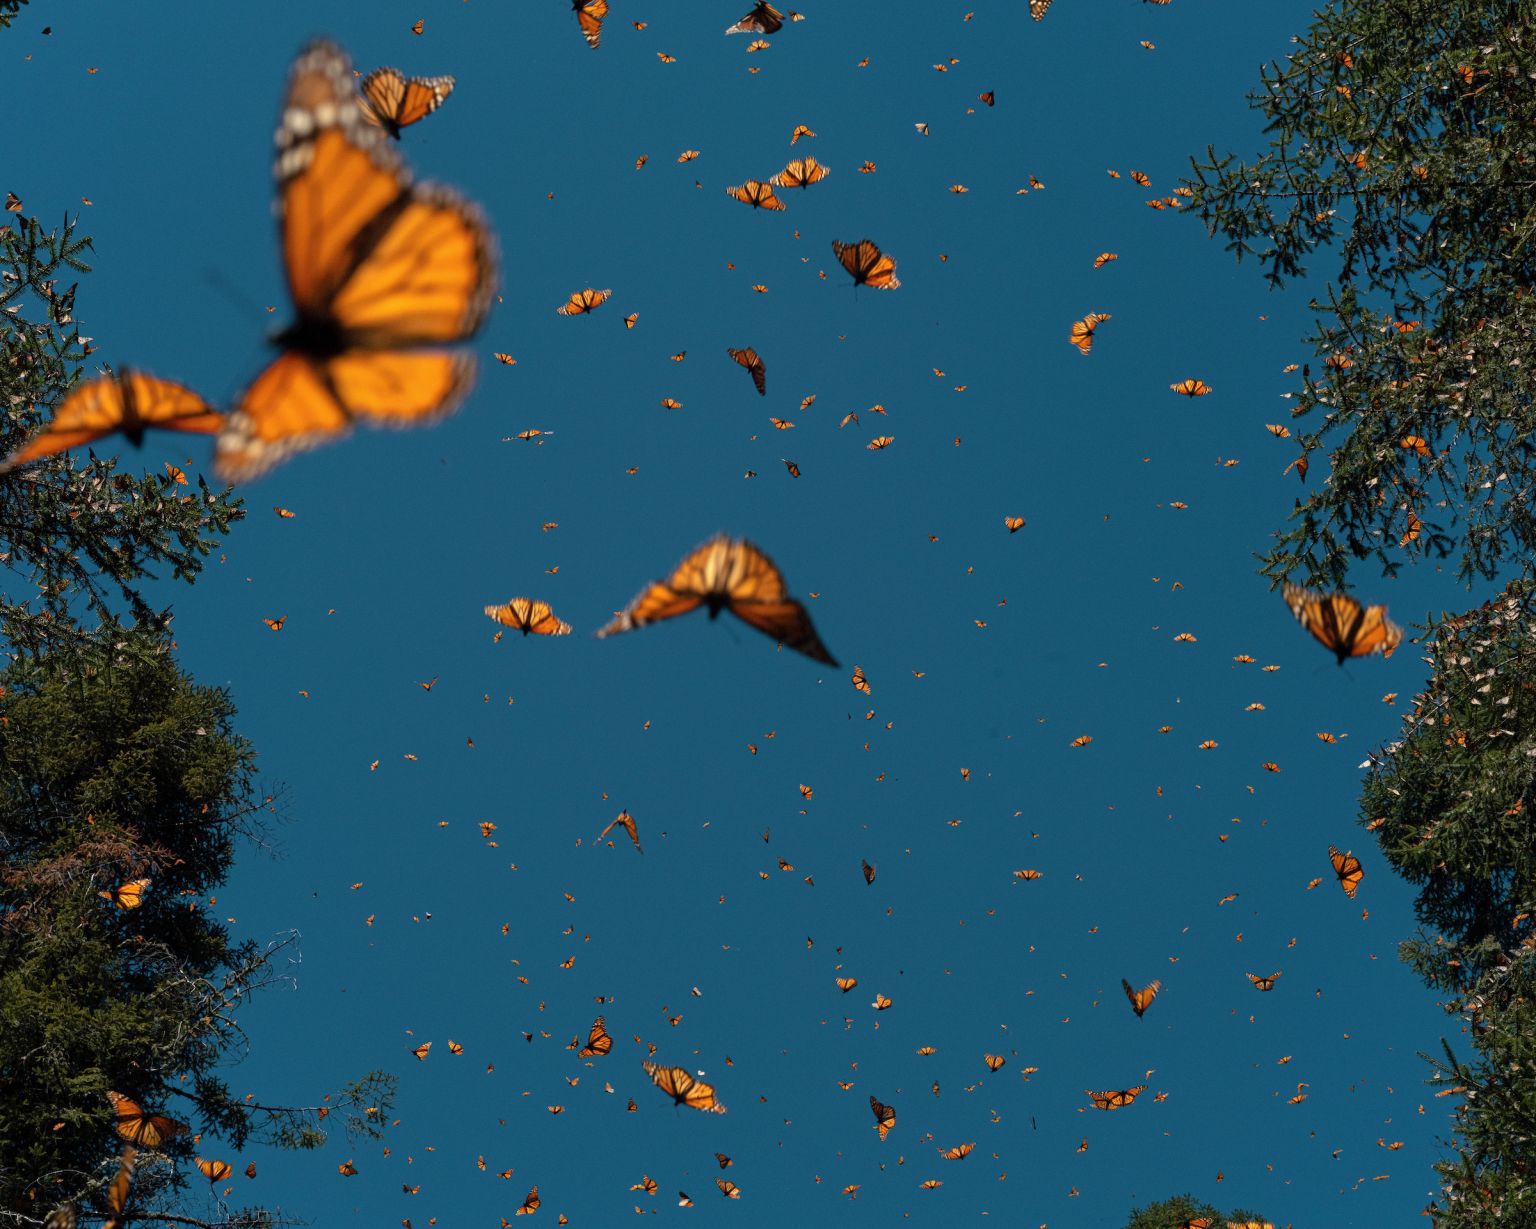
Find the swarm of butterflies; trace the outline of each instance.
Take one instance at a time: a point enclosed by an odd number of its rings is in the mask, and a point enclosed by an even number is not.
[[[321,40],[302,50],[292,67],[276,137],[275,177],[282,255],[295,317],[274,339],[278,354],[225,414],[185,385],[129,369],[110,371],[73,389],[38,435],[0,464],[0,482],[26,465],[119,433],[138,446],[149,429],[214,435],[215,470],[227,481],[250,481],[297,452],[337,440],[359,420],[386,426],[422,426],[453,411],[473,386],[473,358],[455,347],[473,337],[486,318],[498,284],[496,242],[478,206],[446,187],[415,182],[396,145],[403,131],[443,106],[455,88],[452,76],[410,77],[391,67],[358,78],[341,49]],[[665,577],[650,583],[595,634],[601,639],[704,608],[713,620],[722,610],[816,663],[838,666],[770,556],[751,542],[718,533],[687,554]],[[1282,596],[1298,622],[1339,661],[1394,652],[1404,636],[1382,606],[1286,584]],[[108,1093],[122,1147],[116,1173],[103,1193],[108,1229],[125,1223],[136,1157],[188,1131],[187,1126],[116,1091]],[[728,196],[755,209],[784,210],[776,190],[806,189],[828,177],[829,168],[810,157],[793,160],[776,176],[727,188]],[[727,1112],[712,1086],[680,1066],[645,1060],[641,1073],[678,1106],[718,1115]],[[565,636],[573,631],[544,600],[517,596],[483,607],[487,618],[524,636]],[[853,283],[884,291],[899,289],[895,259],[868,238],[830,244]],[[725,33],[770,36],[801,15],[760,2]],[[571,0],[580,31],[590,47],[599,48],[608,0]],[[1148,1087],[1083,1089],[1087,1108],[1108,1112],[1130,1108]],[[1364,876],[1360,860],[1329,845],[1331,868],[1343,892],[1353,900]],[[141,877],[100,893],[115,909],[139,908],[153,881]],[[1153,1007],[1163,983],[1120,981],[1131,1011],[1139,1020]],[[1092,312],[1070,326],[1068,341],[1086,356],[1109,313]],[[726,353],[766,396],[766,364],[754,348],[730,348]],[[612,292],[588,286],[554,309],[568,317],[594,312]],[[590,1059],[610,1054],[614,1041],[599,1014],[578,1054]],[[882,1142],[896,1125],[896,1109],[870,1094],[873,1128]],[[643,855],[637,821],[623,810],[598,837],[620,828]],[[228,1161],[198,1157],[196,1167],[212,1184],[231,1176]],[[73,1229],[77,1211],[67,1204],[49,1217],[48,1229]],[[1272,992],[1283,973],[1246,974],[1257,992]],[[1193,377],[1170,387],[1191,399],[1212,391]],[[537,1213],[541,1201],[535,1185],[515,1215]],[[1043,19],[1053,0],[1029,0],[1032,18]],[[715,1181],[725,1198],[742,1197],[734,1181]],[[940,1151],[948,1159],[964,1159],[972,1143]],[[870,685],[856,666],[853,685],[867,693]],[[1025,528],[1023,517],[1007,517],[1010,534]],[[1186,1229],[1210,1229],[1209,1218],[1197,1218]],[[865,882],[873,883],[876,868],[863,863]],[[993,1072],[1007,1059],[987,1054]],[[412,1052],[425,1060],[430,1041]],[[844,994],[857,982],[839,979]]]

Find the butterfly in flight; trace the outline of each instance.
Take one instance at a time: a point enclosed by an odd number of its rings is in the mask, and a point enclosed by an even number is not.
[[[1099,313],[1089,313],[1083,320],[1073,323],[1070,328],[1069,341],[1078,348],[1083,355],[1089,355],[1097,327],[1112,318],[1109,314]]]
[[[295,452],[337,439],[361,416],[383,425],[404,426],[428,422],[454,409],[474,382],[472,357],[440,348],[473,336],[487,314],[496,282],[495,240],[478,209],[446,188],[416,184],[381,128],[366,122],[345,52],[321,40],[306,47],[292,68],[277,138],[277,197],[286,277],[298,318],[274,339],[281,353],[246,390],[217,440],[214,466],[225,480],[253,478]]]
[[[727,351],[730,357],[748,371],[759,394],[766,396],[766,369],[762,360],[754,349],[750,347],[739,349],[728,347]]]
[[[613,1045],[613,1039],[606,1029],[604,1016],[599,1015],[590,1027],[586,1045],[577,1052],[580,1058],[605,1055],[611,1052]]]
[[[666,1066],[649,1061],[642,1061],[642,1067],[646,1074],[656,1086],[673,1099],[675,1103],[708,1112],[722,1114],[726,1112],[726,1107],[716,1100],[714,1087],[697,1079],[683,1067]]]
[[[1279,970],[1269,975],[1261,977],[1250,972],[1246,975],[1256,989],[1262,992],[1268,992],[1272,990],[1275,983],[1282,974]]]
[[[107,1095],[115,1114],[115,1128],[118,1136],[136,1147],[157,1148],[166,1141],[185,1133],[188,1129],[186,1125],[164,1116],[146,1113],[138,1103],[114,1091],[108,1091]]]
[[[1332,866],[1342,890],[1348,898],[1354,899],[1364,875],[1362,865],[1359,860],[1350,852],[1341,853],[1331,844],[1328,848]]]
[[[743,185],[726,187],[727,195],[756,209],[762,209],[770,211],[784,211],[787,207],[774,193],[771,186],[764,182],[748,179]]]
[[[818,637],[804,606],[787,595],[785,581],[774,563],[752,543],[722,534],[711,539],[686,556],[667,580],[653,582],[596,635],[601,638],[684,614],[704,604],[713,618],[724,609],[775,640],[818,661],[837,665]]]
[[[150,886],[151,880],[147,878],[138,878],[127,882],[116,888],[98,891],[98,896],[109,901],[120,909],[128,910],[136,908],[142,904],[144,895]]]
[[[1335,654],[1340,665],[1349,657],[1364,656],[1379,652],[1385,657],[1390,657],[1402,639],[1402,630],[1386,618],[1386,605],[1365,606],[1349,595],[1339,592],[1324,594],[1287,583],[1283,590],[1285,600],[1298,621],[1316,639]]]
[[[396,68],[386,66],[375,70],[362,79],[359,88],[365,104],[361,114],[364,120],[378,125],[392,137],[398,140],[402,128],[419,121],[436,110],[452,93],[455,83],[454,76],[416,77],[408,78]]]
[[[526,638],[528,634],[559,636],[569,634],[572,630],[570,625],[556,617],[547,603],[520,597],[514,597],[502,606],[488,605],[483,608],[486,616],[508,627],[520,630]]]
[[[725,34],[730,35],[742,33],[775,34],[782,28],[784,14],[766,2],[758,2],[751,11],[732,26],[725,30]]]
[[[855,285],[869,285],[880,290],[895,290],[901,284],[895,276],[896,260],[883,252],[870,240],[864,239],[855,243],[847,244],[834,240],[832,246],[834,253],[847,272],[853,277]]]
[[[603,19],[608,15],[609,7],[607,0],[571,0],[573,10],[577,16],[580,29],[589,46],[595,50],[599,47]]]
[[[1108,1111],[1130,1105],[1147,1086],[1143,1085],[1121,1090],[1109,1090],[1096,1092],[1085,1089],[1085,1094],[1090,1100],[1095,1108]]]
[[[556,309],[558,314],[574,316],[591,312],[608,300],[612,293],[611,289],[598,290],[590,287],[581,291],[573,293],[567,302]]]
[[[1037,22],[1043,20],[1052,3],[1052,0],[1030,0],[1029,8],[1031,17]]]
[[[882,1143],[896,1124],[896,1117],[894,1108],[881,1102],[871,1094],[869,1098],[870,1107],[876,1121],[874,1126]]]
[[[1139,1018],[1143,1017],[1145,1012],[1151,1004],[1160,990],[1161,984],[1159,980],[1155,980],[1140,989],[1134,989],[1126,979],[1122,979],[1122,986],[1135,1014]]]
[[[147,428],[197,433],[214,433],[221,429],[225,419],[192,390],[180,384],[124,369],[92,379],[76,387],[60,404],[51,421],[31,441],[0,463],[0,475],[24,464],[99,440],[119,430],[136,447],[142,444]]]
[[[643,855],[643,851],[638,836],[638,828],[636,820],[627,810],[622,810],[617,817],[606,826],[598,836],[598,841],[604,840],[616,825],[625,829],[636,849]]]
[[[776,186],[787,188],[796,187],[803,189],[826,178],[831,173],[829,168],[818,162],[813,156],[789,161],[783,170],[771,178],[769,182]]]

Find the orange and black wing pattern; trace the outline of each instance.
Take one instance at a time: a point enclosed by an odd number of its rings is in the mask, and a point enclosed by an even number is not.
[[[421,120],[441,106],[456,86],[454,76],[414,77],[409,79],[395,67],[381,67],[368,74],[360,83],[360,91],[365,103],[361,118],[379,125],[393,138],[398,139],[402,129]]]
[[[896,1123],[896,1117],[894,1108],[881,1102],[871,1094],[869,1101],[871,1110],[875,1118],[875,1128],[882,1143]]]
[[[835,255],[844,268],[853,278],[856,285],[868,285],[876,289],[891,290],[898,288],[901,284],[895,276],[896,262],[894,258],[882,252],[877,245],[867,238],[854,243],[844,243],[834,240],[832,246]]]
[[[728,347],[727,351],[731,358],[748,371],[759,394],[766,396],[766,366],[755,350],[750,347],[739,349]]]
[[[1085,356],[1090,353],[1094,336],[1097,328],[1100,324],[1111,319],[1110,314],[1100,313],[1089,313],[1085,318],[1072,324],[1069,333],[1069,341]]]
[[[611,289],[600,290],[589,287],[572,294],[566,303],[557,308],[557,313],[567,316],[575,316],[591,312],[608,300],[612,293]]]
[[[729,196],[756,209],[764,209],[770,211],[784,211],[787,207],[774,193],[769,183],[748,179],[743,185],[727,187],[726,191]]]
[[[655,1085],[674,1100],[676,1104],[713,1113],[725,1113],[727,1108],[716,1100],[714,1087],[697,1079],[684,1068],[643,1061],[642,1068]]]
[[[1146,1084],[1126,1089],[1098,1091],[1085,1090],[1085,1094],[1090,1100],[1095,1108],[1103,1110],[1112,1110],[1130,1105],[1145,1090]]]
[[[115,1114],[115,1129],[120,1138],[137,1147],[158,1148],[166,1141],[187,1132],[187,1126],[165,1116],[146,1113],[140,1104],[125,1096],[114,1091],[108,1091],[107,1095]]]
[[[783,170],[771,178],[770,183],[776,186],[787,188],[797,187],[803,189],[826,178],[830,173],[830,169],[817,161],[813,156],[790,161]]]
[[[1160,980],[1155,980],[1140,989],[1134,989],[1126,979],[1122,979],[1122,987],[1130,1003],[1135,1014],[1138,1018],[1142,1017],[1155,998],[1161,988]]]
[[[1342,889],[1347,897],[1351,899],[1355,898],[1360,884],[1364,877],[1362,863],[1350,852],[1340,852],[1335,846],[1329,845],[1328,850],[1334,872]]]
[[[590,48],[597,49],[600,44],[603,22],[609,11],[607,0],[572,0],[572,9],[576,14],[581,32]]]
[[[601,638],[686,613],[705,604],[713,617],[724,609],[788,647],[829,665],[837,664],[821,642],[804,607],[789,596],[783,577],[771,560],[752,543],[719,535],[690,553],[667,580],[652,582],[629,606],[596,634]]]
[[[1037,22],[1042,20],[1048,11],[1053,0],[1030,0],[1029,6],[1031,17]]]
[[[782,27],[784,14],[766,2],[760,2],[755,5],[754,9],[725,31],[727,35],[742,33],[774,34]]]
[[[478,208],[446,188],[415,184],[381,128],[366,122],[346,55],[328,42],[316,42],[301,53],[292,70],[277,140],[278,209],[287,282],[298,318],[275,339],[281,354],[248,387],[216,442],[215,467],[225,480],[255,477],[295,452],[337,439],[359,418],[390,427],[421,425],[453,411],[474,382],[474,362],[467,354],[442,348],[470,338],[485,318],[497,280],[494,240]]]
[[[578,1056],[583,1058],[606,1055],[612,1051],[613,1039],[606,1029],[604,1016],[599,1015],[590,1027],[586,1045],[578,1051]]]
[[[1325,594],[1287,583],[1283,591],[1286,602],[1301,625],[1335,655],[1340,666],[1349,658],[1379,653],[1389,658],[1402,640],[1402,629],[1386,618],[1386,605],[1365,606],[1347,594],[1338,592]]]
[[[523,635],[545,635],[558,636],[570,634],[572,627],[557,617],[547,603],[520,597],[512,597],[504,606],[488,605],[483,608],[487,617],[508,627],[521,631]]]
[[[178,383],[126,370],[94,378],[76,387],[62,400],[49,423],[29,442],[0,463],[0,475],[37,460],[104,438],[119,431],[136,446],[142,443],[147,428],[197,433],[216,433],[224,424],[224,416],[213,410],[196,392]]]

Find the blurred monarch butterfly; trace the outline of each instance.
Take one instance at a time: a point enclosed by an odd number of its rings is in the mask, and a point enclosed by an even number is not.
[[[796,125],[792,133],[791,140],[792,147],[802,136],[814,138],[817,134],[804,125]]]
[[[1118,254],[1105,251],[1096,256],[1093,263],[1093,267],[1097,269],[1110,262],[1118,260]]]
[[[1355,898],[1359,885],[1364,877],[1362,864],[1351,852],[1341,853],[1331,844],[1328,849],[1334,872],[1345,895],[1351,899]]]
[[[678,1207],[690,1208],[694,1206],[693,1202],[686,1192],[679,1191]]]
[[[519,1208],[515,1211],[514,1216],[530,1215],[536,1213],[541,1205],[541,1201],[538,1192],[538,1186],[534,1185],[530,1190]]]
[[[59,405],[50,422],[25,445],[0,463],[0,475],[24,464],[99,440],[120,430],[134,446],[141,446],[147,428],[199,433],[216,433],[225,421],[198,394],[183,385],[123,369],[88,381],[75,388]]]
[[[1270,992],[1278,978],[1283,974],[1279,970],[1267,976],[1261,977],[1250,973],[1246,975],[1255,988],[1262,992]]]
[[[487,617],[504,625],[521,631],[525,637],[530,634],[556,636],[567,635],[572,631],[571,626],[556,617],[547,603],[520,597],[514,597],[502,606],[488,605],[483,608]]]
[[[860,666],[856,665],[853,673],[851,677],[851,682],[856,689],[865,694],[872,694],[872,690],[870,685]]]
[[[182,1134],[188,1130],[186,1125],[164,1116],[147,1114],[138,1103],[114,1091],[106,1093],[116,1115],[115,1130],[120,1137],[136,1147],[157,1148],[166,1141]]]
[[[982,102],[989,107],[995,106],[995,92],[990,90],[978,95],[978,100]]]
[[[750,345],[744,350],[738,350],[733,346],[727,346],[724,351],[743,366],[753,379],[753,383],[757,388],[757,396],[768,396],[768,371],[754,349]]]
[[[127,882],[115,888],[102,890],[97,893],[98,896],[109,901],[118,908],[126,910],[137,908],[142,904],[143,897],[152,882],[149,878],[139,878]]]
[[[277,137],[277,195],[286,277],[298,318],[274,339],[281,354],[248,387],[216,440],[215,469],[226,480],[255,477],[294,452],[338,438],[359,415],[395,427],[430,421],[454,409],[474,382],[472,357],[435,348],[467,339],[479,328],[490,305],[496,279],[494,240],[478,208],[446,188],[416,184],[379,127],[366,124],[346,54],[328,41],[309,44],[293,64]]]
[[[894,1108],[881,1102],[871,1094],[869,1098],[871,1110],[875,1118],[875,1128],[881,1141],[885,1140],[890,1131],[896,1124],[896,1117]]]
[[[1018,879],[1026,881],[1036,880],[1042,877],[1042,872],[1031,868],[1026,868],[1013,871],[1013,876]]]
[[[426,1061],[433,1043],[429,1041],[411,1049],[411,1053],[420,1061]]]
[[[968,1142],[948,1149],[940,1148],[938,1150],[942,1159],[953,1160],[965,1159],[976,1146],[975,1142]]]
[[[989,1054],[983,1054],[983,1060],[989,1071],[995,1072],[1007,1063],[1004,1056]]]
[[[567,302],[556,309],[558,314],[573,316],[591,312],[608,300],[612,293],[611,289],[598,290],[589,287],[581,291],[573,293]]]
[[[607,0],[571,0],[573,10],[577,16],[580,29],[589,46],[594,49],[598,48],[601,36],[602,21],[608,14],[609,8]]]
[[[624,317],[624,321],[626,329],[632,329],[635,325],[638,319],[638,313],[632,313]]]
[[[803,189],[826,178],[831,173],[829,168],[818,162],[813,156],[790,161],[783,170],[771,178],[770,183],[776,186],[788,188],[797,187]]]
[[[783,14],[771,5],[760,0],[751,11],[732,26],[725,30],[725,34],[752,33],[773,34],[779,31],[783,24]]]
[[[666,581],[654,581],[596,635],[601,638],[686,613],[704,604],[713,618],[724,609],[765,634],[811,658],[833,666],[837,664],[821,642],[803,605],[788,596],[784,579],[772,561],[752,543],[721,534],[689,553]]]
[[[1384,657],[1390,657],[1402,639],[1402,630],[1387,619],[1385,605],[1362,606],[1355,598],[1343,593],[1322,594],[1287,583],[1283,590],[1284,597],[1292,612],[1305,629],[1335,654],[1340,666],[1347,658],[1380,652]]]
[[[51,1211],[43,1223],[43,1229],[77,1229],[78,1223],[78,1208],[72,1203],[66,1203],[60,1205]]]
[[[936,1189],[940,1188],[943,1184],[943,1180],[933,1179],[928,1179],[923,1181],[919,1184],[919,1188],[927,1190]]]
[[[604,1016],[599,1015],[590,1027],[586,1045],[577,1052],[580,1058],[605,1055],[611,1052],[613,1045],[613,1039],[606,1029]]]
[[[453,91],[456,79],[451,76],[421,77],[406,78],[398,69],[386,66],[375,70],[362,79],[359,87],[365,104],[361,113],[362,118],[381,127],[392,137],[398,140],[402,128],[419,121],[437,109]]]
[[[115,1229],[125,1223],[125,1210],[132,1183],[136,1158],[136,1149],[131,1145],[124,1148],[120,1158],[119,1170],[108,1187],[104,1199],[109,1215],[102,1229]],[[72,1215],[67,1223],[73,1226],[75,1219]]]
[[[732,1199],[739,1199],[741,1196],[740,1188],[732,1181],[718,1177],[715,1181],[718,1188],[725,1197]]]
[[[1170,385],[1170,389],[1176,393],[1192,398],[1209,394],[1212,390],[1204,381],[1196,378],[1191,378]]]
[[[783,211],[787,208],[783,202],[775,196],[771,186],[767,183],[748,179],[743,185],[727,187],[725,192],[734,199],[748,204],[754,208],[772,211]]]
[[[264,618],[261,621],[273,631],[281,631],[285,625],[286,619],[288,616],[285,614],[276,619]]]
[[[861,858],[861,871],[867,885],[872,885],[876,876],[876,866]]]
[[[1161,985],[1159,980],[1155,980],[1139,990],[1133,988],[1127,980],[1122,979],[1122,987],[1137,1017],[1142,1018],[1160,990]]]
[[[1145,1090],[1146,1084],[1122,1090],[1109,1090],[1096,1092],[1085,1089],[1085,1094],[1090,1100],[1095,1108],[1108,1111],[1130,1105]]]
[[[683,1067],[665,1066],[649,1061],[642,1061],[642,1068],[655,1085],[674,1100],[676,1104],[712,1113],[725,1113],[727,1108],[716,1100],[713,1086],[696,1079]]]
[[[359,1172],[351,1159],[338,1166],[338,1173],[342,1176],[354,1176]]]
[[[722,1170],[730,1167],[733,1163],[733,1159],[729,1156],[722,1153],[716,1152],[714,1155],[718,1165]]]
[[[625,830],[638,851],[643,854],[638,835],[637,823],[632,815],[626,810],[621,810],[618,816],[605,827],[599,835],[598,841],[602,841],[615,826],[622,826]]]
[[[895,276],[896,260],[885,254],[870,240],[863,239],[855,243],[847,244],[834,240],[832,246],[835,256],[854,280],[855,285],[866,285],[883,290],[894,290],[902,284]]]
[[[1432,451],[1424,437],[1415,435],[1409,435],[1400,439],[1399,446],[1403,448],[1415,451],[1420,456],[1432,456]]]
[[[1097,326],[1113,318],[1107,313],[1090,313],[1081,320],[1072,324],[1069,333],[1069,341],[1078,348],[1083,355],[1089,355]]]
[[[872,1001],[871,1006],[878,1010],[882,1011],[888,1009],[892,1006],[892,999],[885,995],[877,992],[876,998]]]
[[[1015,533],[1024,528],[1026,523],[1024,518],[1020,517],[1005,516],[1004,523],[1010,534]]]
[[[229,1177],[232,1172],[232,1167],[228,1162],[221,1160],[207,1160],[199,1158],[195,1162],[197,1168],[212,1184]]]
[[[874,438],[866,445],[867,450],[882,450],[890,446],[894,441],[894,437],[882,435]]]
[[[421,36],[424,32],[424,19],[418,19],[411,27],[412,33],[417,36]]]
[[[1030,0],[1030,16],[1037,22],[1042,20],[1050,7],[1052,0]]]
[[[842,993],[847,994],[858,985],[858,979],[854,977],[837,977],[835,980],[837,986]]]
[[[1073,748],[1080,748],[1092,743],[1093,739],[1091,735],[1080,735],[1069,744]]]

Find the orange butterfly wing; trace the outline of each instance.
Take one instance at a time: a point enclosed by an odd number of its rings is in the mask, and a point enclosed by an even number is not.
[[[887,290],[899,288],[901,282],[894,276],[896,265],[895,259],[885,254],[870,240],[864,239],[854,244],[846,244],[833,240],[832,247],[839,261],[854,279],[855,285],[866,284],[877,289]]]
[[[1286,602],[1302,626],[1327,648],[1334,652],[1340,665],[1348,658],[1380,652],[1384,657],[1390,657],[1402,639],[1402,630],[1386,618],[1386,607],[1381,605],[1365,607],[1346,593],[1321,594],[1287,582],[1283,590]]]
[[[612,1051],[613,1040],[606,1030],[604,1017],[599,1015],[590,1027],[588,1039],[586,1045],[578,1051],[578,1057],[586,1057],[606,1055]]]
[[[572,630],[570,625],[556,617],[547,603],[515,596],[502,606],[486,605],[483,610],[486,616],[509,627],[522,631],[523,635],[568,635]]]
[[[345,55],[327,42],[312,44],[294,64],[278,139],[278,195],[285,268],[298,319],[276,339],[283,352],[248,388],[217,442],[215,467],[224,479],[252,478],[294,452],[338,437],[360,416],[398,427],[428,421],[453,410],[473,382],[474,362],[468,355],[422,348],[463,341],[477,330],[488,309],[496,280],[494,241],[478,209],[446,188],[415,184],[379,128],[365,124]]]
[[[146,1114],[140,1105],[131,1099],[113,1091],[108,1091],[107,1095],[116,1115],[115,1128],[119,1136],[131,1144],[142,1147],[157,1148],[164,1142],[186,1132],[188,1128],[183,1124],[164,1116]]]
[[[749,372],[760,395],[766,396],[766,370],[765,365],[754,349],[750,347],[739,349],[728,347],[728,355]]]
[[[871,1110],[876,1120],[875,1128],[882,1143],[896,1123],[896,1116],[893,1108],[881,1102],[871,1094],[869,1099]]]
[[[1364,876],[1362,864],[1352,853],[1342,853],[1331,844],[1328,849],[1333,868],[1342,889],[1348,898],[1354,899]]]
[[[120,430],[136,446],[142,443],[146,428],[209,433],[218,431],[225,420],[194,391],[178,383],[126,370],[87,381],[76,388],[60,403],[51,421],[27,444],[0,463],[0,475],[37,459],[93,442]]]
[[[599,47],[603,19],[608,15],[609,8],[607,0],[572,0],[573,8],[576,12],[580,29],[589,46],[595,50]]]
[[[419,121],[442,105],[455,87],[455,78],[451,76],[407,78],[396,68],[382,67],[368,74],[359,85],[367,106],[362,114],[365,120],[377,123],[393,137],[398,138],[402,128]]]

